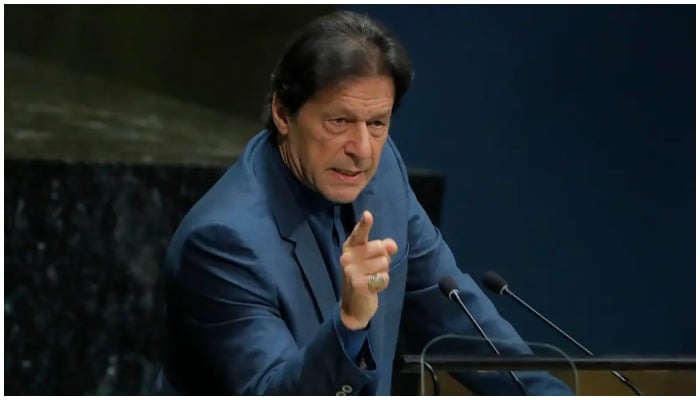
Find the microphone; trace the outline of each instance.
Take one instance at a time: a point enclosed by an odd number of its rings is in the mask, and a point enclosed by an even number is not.
[[[487,341],[493,351],[497,355],[501,355],[500,352],[491,340],[486,334],[475,318],[464,304],[460,297],[460,290],[454,278],[448,276],[441,279],[438,285],[442,293],[449,299],[458,303],[461,308],[478,331],[481,336]],[[512,370],[508,372],[519,388],[523,395],[527,395],[527,392],[522,382],[515,374]]]
[[[593,353],[565,332],[552,322],[537,311],[509,289],[507,282],[499,275],[493,271],[488,271],[483,275],[482,280],[483,285],[488,289],[500,295],[504,294],[514,299],[520,304],[563,336],[569,341],[592,357]],[[610,371],[614,376],[633,391],[637,395],[643,395],[627,377],[617,371]]]

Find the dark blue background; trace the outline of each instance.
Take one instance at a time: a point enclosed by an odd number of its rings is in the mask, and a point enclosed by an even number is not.
[[[501,272],[514,290],[596,353],[661,354],[695,354],[695,113],[695,6],[346,6],[379,19],[396,32],[411,54],[416,72],[414,84],[396,118],[391,132],[408,164],[441,170],[448,176],[442,223],[443,233],[463,270],[477,279],[490,268]],[[572,354],[576,351],[507,298],[494,298],[496,305],[527,340],[553,342]]]
[[[415,59],[416,79],[392,130],[409,166],[441,170],[448,176],[441,227],[462,268],[477,278],[488,269],[498,269],[520,294],[598,353],[695,354],[694,169],[695,5],[682,6],[352,6],[382,20],[397,31]],[[167,242],[185,212],[221,174],[226,154],[235,157],[234,143],[255,133],[253,129],[235,130],[225,153],[216,134],[233,122],[257,120],[274,63],[292,32],[337,6],[113,6],[5,6],[5,94],[8,107],[5,111],[5,390],[12,394],[146,394],[158,371],[163,340],[163,294],[158,275]],[[497,306],[528,340],[551,342],[574,354],[573,348],[506,298],[493,298]],[[436,197],[419,193],[439,193],[432,184],[417,184],[419,196],[429,210]],[[163,121],[161,135],[144,121]]]

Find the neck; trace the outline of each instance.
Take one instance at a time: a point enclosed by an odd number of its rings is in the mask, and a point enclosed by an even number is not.
[[[276,138],[277,148],[279,152],[284,165],[301,184],[305,187],[311,190],[316,191],[306,181],[303,177],[300,165],[294,157],[291,150],[289,141],[287,137],[276,133]]]

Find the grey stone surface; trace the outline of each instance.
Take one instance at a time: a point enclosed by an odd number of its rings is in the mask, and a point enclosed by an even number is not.
[[[102,79],[78,74],[57,67],[39,63],[27,57],[5,53],[5,158],[36,158],[69,161],[104,161],[136,163],[227,165],[242,151],[245,144],[262,126],[258,122],[212,111],[204,107],[153,94]]]

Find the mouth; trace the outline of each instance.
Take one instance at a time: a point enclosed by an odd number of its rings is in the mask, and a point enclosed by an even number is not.
[[[345,170],[345,169],[332,168],[333,171],[340,175],[341,175],[352,178],[358,176],[362,171]]]
[[[355,184],[359,183],[361,178],[363,175],[363,171],[359,170],[348,170],[337,168],[331,168],[332,175],[334,176],[336,180],[342,183],[351,184]]]

